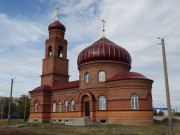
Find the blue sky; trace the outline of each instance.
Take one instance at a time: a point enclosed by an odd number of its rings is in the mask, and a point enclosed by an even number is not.
[[[45,13],[45,10],[50,8],[47,3],[43,3],[37,0],[1,0],[1,2],[0,9],[1,13],[5,13],[12,17],[19,17],[26,18],[34,20],[34,19],[38,20],[41,15]]]
[[[132,57],[132,67],[131,71],[142,73],[149,78],[154,80],[152,91],[153,97],[153,107],[166,107],[166,99],[164,81],[163,67],[161,50],[160,41],[156,37],[161,37],[165,38],[167,57],[170,90],[172,107],[175,108],[177,107],[180,112],[180,88],[179,84],[180,76],[180,63],[179,65],[180,50],[179,46],[180,42],[180,34],[179,30],[180,26],[180,14],[179,9],[180,1],[174,0],[169,1],[169,0],[120,0],[116,1],[108,0],[26,0],[0,0],[0,47],[0,96],[9,96],[11,78],[16,78],[14,83],[13,96],[17,97],[27,92],[40,85],[40,77],[42,70],[42,60],[44,57],[44,46],[45,41],[48,37],[48,25],[55,20],[56,14],[56,7],[60,7],[60,20],[66,27],[66,33],[65,37],[68,41],[69,74],[70,76],[70,80],[78,80],[77,57],[80,51],[100,38],[102,34],[102,19],[106,20],[105,29],[106,27],[106,37],[117,44],[127,49],[130,53]],[[150,46],[154,46],[148,49],[134,53],[139,50],[149,47]]]

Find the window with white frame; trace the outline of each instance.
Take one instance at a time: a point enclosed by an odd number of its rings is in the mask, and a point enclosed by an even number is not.
[[[38,102],[36,102],[34,106],[34,112],[38,112]]]
[[[99,110],[106,110],[106,97],[104,96],[100,96],[99,99]]]
[[[68,110],[68,101],[66,99],[64,106],[65,107],[64,111],[67,112]]]
[[[74,98],[71,102],[71,111],[75,111],[75,103]]]
[[[106,81],[106,75],[104,71],[100,71],[98,75],[99,77],[99,82],[103,82]]]
[[[62,112],[62,103],[63,102],[59,101],[59,112]]]
[[[56,112],[56,102],[53,102],[53,112]]]
[[[89,72],[88,72],[86,72],[85,77],[85,84],[90,84],[90,79],[91,81],[90,74]]]
[[[131,97],[131,105],[132,109],[139,109],[139,105],[138,96],[136,94],[132,94]]]

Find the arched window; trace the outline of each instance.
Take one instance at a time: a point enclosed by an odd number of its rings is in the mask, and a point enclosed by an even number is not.
[[[52,55],[52,46],[49,46],[48,49],[48,57],[51,57]]]
[[[71,111],[75,111],[75,103],[74,98],[71,102]]]
[[[59,101],[59,112],[62,112],[62,103],[63,102]]]
[[[63,57],[63,47],[61,46],[59,46],[58,51],[58,55],[59,57]]]
[[[34,105],[34,112],[38,112],[38,103],[37,101]]]
[[[136,94],[132,94],[131,97],[131,108],[134,109],[139,109],[139,105],[138,96]]]
[[[65,107],[64,111],[67,112],[68,110],[68,101],[66,99],[65,103],[64,107]]]
[[[104,71],[100,71],[98,77],[99,75],[99,82],[103,82],[106,81],[106,75]]]
[[[53,112],[56,112],[56,102],[53,102]]]
[[[104,96],[100,96],[99,99],[99,110],[106,110],[106,97]]]
[[[91,73],[87,72],[85,74],[85,84],[90,84],[91,76],[90,78],[90,74]]]

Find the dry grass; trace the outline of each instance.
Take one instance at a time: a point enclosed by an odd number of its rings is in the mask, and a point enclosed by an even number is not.
[[[18,128],[6,127],[2,128],[1,126],[0,131],[0,135],[167,135],[168,131],[168,127],[166,123],[160,123],[156,122],[155,124],[151,125],[132,126],[118,125],[98,125],[79,127],[62,125],[58,124],[29,124],[29,126]],[[175,135],[180,135],[180,125],[179,123],[175,123],[174,126]],[[19,124],[20,123],[22,124],[22,122],[15,122],[11,122],[11,125]]]

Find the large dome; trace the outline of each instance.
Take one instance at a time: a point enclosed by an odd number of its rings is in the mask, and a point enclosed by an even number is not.
[[[131,57],[128,51],[125,49],[116,44],[104,37],[103,37],[88,47],[81,51],[78,57],[77,62],[78,66],[85,63],[95,61],[103,60],[112,61],[116,61],[121,62],[130,66],[131,66]]]
[[[53,29],[59,29],[65,32],[66,28],[65,27],[62,23],[59,22],[59,20],[57,20],[55,21],[49,25],[48,29],[49,31]]]

